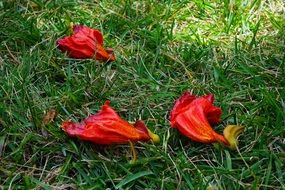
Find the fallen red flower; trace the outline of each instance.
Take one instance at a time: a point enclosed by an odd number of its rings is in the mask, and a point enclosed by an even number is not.
[[[221,113],[222,113],[220,108],[213,105],[214,99],[214,95],[210,94],[205,96],[198,97],[190,94],[189,92],[185,92],[176,102],[170,114],[170,118],[171,126],[178,129],[181,133],[194,141],[204,143],[210,143],[219,142],[231,148],[236,148],[237,142],[236,138],[242,131],[244,127],[238,126],[231,126],[224,129],[224,135],[219,134],[215,132],[212,128],[210,124],[215,124],[220,122]]]
[[[67,52],[68,56],[72,58],[81,59],[89,59],[93,58],[97,60],[104,61],[113,61],[115,60],[115,56],[112,49],[104,49],[103,44],[103,36],[100,31],[85,26],[79,25],[74,25],[73,28],[73,34],[70,36],[65,37],[56,41],[57,47],[63,52]]]
[[[139,120],[133,125],[124,120],[120,118],[118,114],[109,106],[110,102],[106,101],[101,110],[96,114],[90,116],[80,123],[76,123],[69,121],[65,121],[62,125],[63,130],[70,136],[78,137],[79,139],[86,140],[93,142],[97,144],[122,144],[130,142],[145,141],[149,141],[151,140],[155,142],[159,142],[159,137],[151,132],[145,125],[143,121]]]

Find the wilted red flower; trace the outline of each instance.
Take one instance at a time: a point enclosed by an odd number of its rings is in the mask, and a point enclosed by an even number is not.
[[[220,122],[221,113],[222,113],[220,108],[213,105],[214,99],[214,95],[210,94],[205,96],[198,97],[190,94],[189,92],[185,92],[176,102],[170,114],[170,118],[171,126],[178,129],[181,133],[194,141],[204,143],[209,143],[220,142],[227,146],[234,149],[237,143],[236,137],[243,131],[243,127],[239,126],[234,126],[232,125],[224,130],[224,135],[219,134],[214,131],[210,125],[211,124],[215,124]]]
[[[97,60],[104,61],[113,61],[115,60],[115,56],[112,49],[104,49],[103,44],[103,36],[100,31],[85,26],[79,25],[74,25],[73,28],[73,34],[70,36],[65,37],[56,41],[57,47],[63,52],[67,52],[68,56],[72,58],[83,59],[93,58]]]
[[[74,123],[70,121],[65,121],[62,125],[63,130],[70,136],[78,137],[79,139],[91,141],[97,144],[122,144],[130,142],[147,141],[151,140],[155,142],[159,142],[159,137],[148,130],[143,121],[139,120],[133,125],[124,120],[120,118],[118,114],[109,106],[110,102],[106,101],[101,110],[96,114],[90,116],[80,123]]]

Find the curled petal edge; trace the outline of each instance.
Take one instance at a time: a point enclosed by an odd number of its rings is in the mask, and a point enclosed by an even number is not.
[[[244,127],[239,125],[229,125],[224,129],[223,133],[226,140],[228,141],[229,145],[226,146],[233,150],[236,150],[238,145],[238,136],[244,131]]]

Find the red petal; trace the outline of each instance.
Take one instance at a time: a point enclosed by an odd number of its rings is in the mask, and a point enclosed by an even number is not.
[[[109,105],[110,101],[106,101],[101,110],[96,114],[90,116],[81,123],[77,124],[72,122],[64,122],[62,127],[68,135],[72,136],[76,136],[83,140],[88,140],[98,144],[109,144],[118,143],[116,144],[126,143],[130,141],[146,141],[151,139],[148,133],[147,129],[142,121],[138,121],[135,127],[126,121],[121,119],[118,115]]]
[[[206,96],[200,97],[196,97],[191,95],[187,91],[176,103],[176,110],[174,110],[174,117],[173,114],[170,121],[173,128],[177,128],[183,134],[189,138],[195,141],[205,143],[211,143],[219,141],[227,144],[227,142],[223,136],[215,132],[210,125],[210,122],[214,123],[220,120],[221,113],[221,109],[212,105],[215,97],[211,94]]]
[[[80,25],[75,25],[73,28],[74,34],[71,36],[60,39],[56,42],[59,49],[63,52],[67,52],[69,57],[79,59],[85,59],[94,58],[101,61],[113,61],[115,60],[115,56],[113,52],[108,49],[104,49],[103,44],[103,36],[100,31],[84,26]]]
[[[97,44],[96,43],[96,48],[95,52],[96,54],[96,58],[97,60],[108,61],[113,61],[115,60],[115,56],[113,52],[111,53],[107,52],[101,45]]]
[[[97,113],[93,115],[90,116],[84,120],[84,123],[89,124],[89,123],[91,124],[96,122],[97,121],[103,120],[101,119],[117,120],[121,119],[117,113],[110,107],[110,102],[108,99],[101,108],[101,110]]]
[[[216,107],[212,107],[207,110],[205,110],[205,114],[209,123],[212,124],[216,124],[221,122],[221,118],[222,110],[220,108]]]
[[[209,95],[201,96],[206,99],[207,99],[212,105],[215,99],[213,94],[207,94]]]
[[[80,36],[76,37],[70,36],[72,37],[66,37],[62,39],[56,41],[59,49],[64,52],[68,52],[69,57],[74,58],[82,59],[87,58],[93,58],[95,51],[95,42],[91,39],[90,38],[85,36]]]
[[[145,124],[142,120],[137,120],[135,124],[134,125],[135,128],[139,131],[143,132],[144,133],[148,133],[148,130]]]
[[[98,30],[94,29],[81,25],[74,25],[73,30],[74,34],[78,34],[79,32],[79,35],[88,36],[94,40],[96,40],[98,44],[103,45],[103,37],[102,33]]]
[[[182,113],[186,110],[193,100],[195,100],[196,96],[192,95],[191,94],[189,91],[186,91],[180,98],[176,100],[173,108],[170,114],[171,127],[175,128],[175,124],[174,124],[176,116]]]
[[[205,110],[205,112],[207,119],[210,124],[216,124],[220,122],[221,121],[221,117],[222,111],[219,107],[212,106],[210,107],[209,108]],[[212,105],[215,99],[213,94],[210,94],[203,96],[206,100],[207,99]]]
[[[63,128],[63,130],[71,136],[76,136],[81,133],[83,132],[84,128],[84,124],[81,123],[77,124],[70,121],[64,121],[61,127]]]

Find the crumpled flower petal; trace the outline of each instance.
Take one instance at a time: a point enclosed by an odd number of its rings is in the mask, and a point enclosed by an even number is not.
[[[155,143],[159,137],[151,132],[145,125],[143,121],[139,120],[133,125],[126,121],[120,118],[118,114],[109,106],[110,102],[106,101],[101,110],[97,113],[88,117],[80,123],[74,123],[70,121],[65,121],[62,125],[63,130],[70,136],[77,137],[82,140],[86,140],[91,141],[97,144],[121,144],[128,143],[129,141],[133,142],[140,141],[148,141],[153,140]]]
[[[65,37],[56,41],[57,47],[63,52],[67,52],[68,56],[72,58],[81,59],[88,59],[95,58],[96,60],[105,61],[113,61],[115,60],[115,56],[113,50],[109,48],[110,49],[105,49],[103,46],[103,36],[100,31],[85,26],[79,25],[74,25],[73,28],[73,34],[70,36]]]
[[[223,133],[225,138],[229,142],[229,146],[227,146],[231,149],[236,149],[238,145],[238,141],[237,139],[240,133],[242,133],[244,131],[244,127],[239,125],[229,125],[224,129]]]
[[[211,94],[199,97],[190,94],[190,92],[185,92],[176,102],[170,114],[170,122],[172,128],[177,128],[181,133],[194,141],[204,143],[212,143],[219,142],[231,148],[236,145],[236,139],[242,130],[241,129],[237,130],[233,129],[229,130],[226,130],[226,135],[222,135],[215,132],[211,126],[211,124],[215,124],[220,122],[222,112],[220,108],[213,105],[215,95]]]

